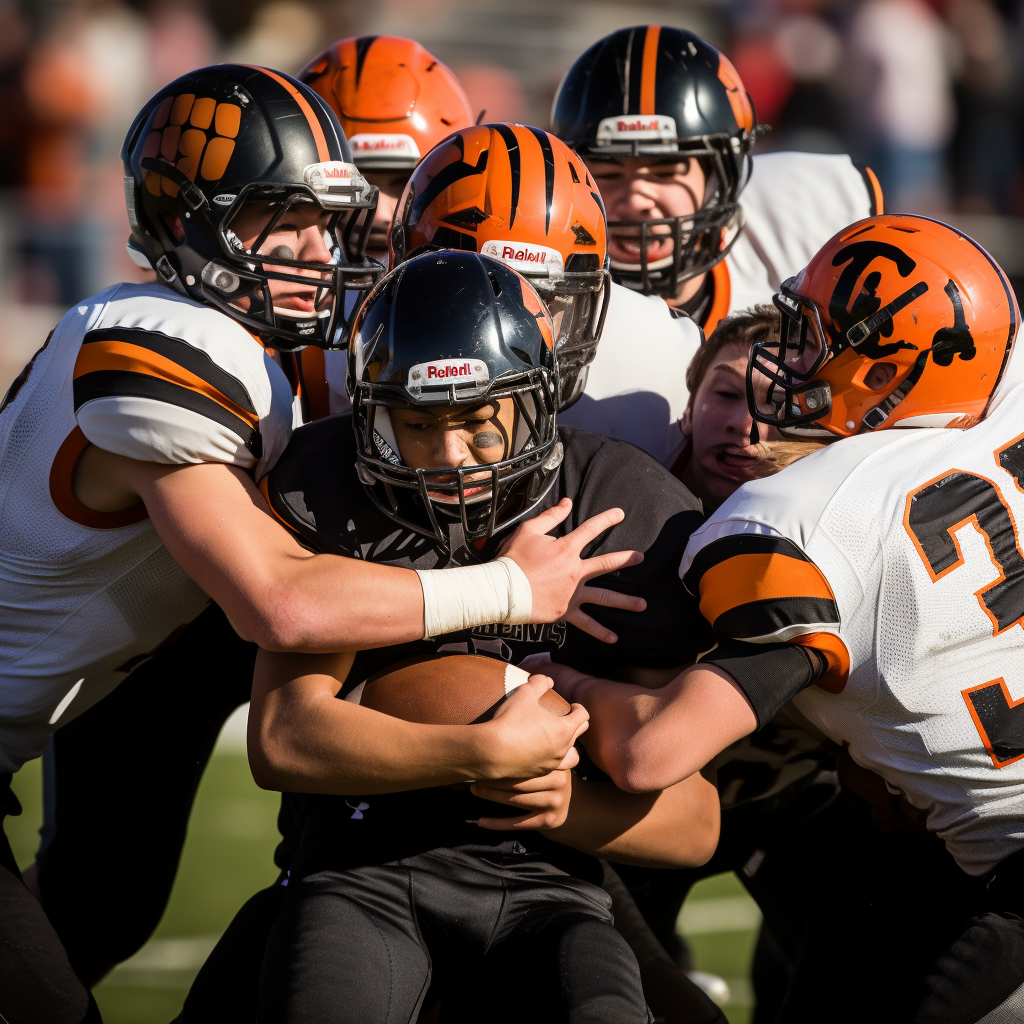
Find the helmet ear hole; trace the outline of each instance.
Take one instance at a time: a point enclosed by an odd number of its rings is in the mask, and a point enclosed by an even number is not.
[[[864,386],[871,390],[879,391],[888,385],[897,373],[897,366],[891,362],[880,362],[873,364],[864,377]]]

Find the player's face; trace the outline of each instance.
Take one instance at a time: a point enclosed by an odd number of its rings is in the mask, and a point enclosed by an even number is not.
[[[705,196],[706,178],[703,167],[697,159],[686,159],[670,162],[657,162],[647,157],[598,161],[592,158],[587,165],[598,183],[605,204],[608,221],[646,221],[692,215],[701,207]],[[613,267],[617,264],[634,267],[640,264],[640,233],[638,227],[610,228],[608,249]],[[671,228],[667,225],[652,228],[648,235],[647,260],[649,265],[672,256]]]
[[[395,210],[411,172],[365,171],[364,176],[369,183],[379,188],[378,201],[366,253],[371,257],[388,266],[388,235]]]
[[[751,418],[747,402],[745,378],[750,346],[738,342],[723,348],[703,379],[684,417],[683,430],[691,440],[691,455],[684,478],[709,511],[717,507],[745,482],[765,475],[762,452],[750,444]],[[762,440],[781,440],[781,435],[773,428],[767,428],[762,424],[759,429]]]
[[[390,409],[391,422],[403,461],[409,468],[439,470],[491,464],[507,457],[511,451],[515,420],[515,401],[508,398],[482,404],[432,409]],[[474,478],[471,474],[465,492],[467,497],[485,492],[486,486],[471,486]],[[430,496],[441,501],[458,502],[458,495],[429,491]],[[480,474],[481,479],[489,481],[489,474]]]
[[[331,214],[314,203],[294,203],[277,222],[268,236],[259,244],[258,255],[332,265],[331,245],[333,241],[329,232]],[[318,282],[329,283],[330,274],[267,263],[265,269],[310,278],[309,286],[291,281],[271,280],[269,285],[275,309],[301,316],[311,314],[332,297],[329,289],[317,286]],[[243,207],[231,223],[231,228],[247,250],[253,248],[276,212],[270,204],[253,202]],[[243,298],[240,305],[249,301]]]

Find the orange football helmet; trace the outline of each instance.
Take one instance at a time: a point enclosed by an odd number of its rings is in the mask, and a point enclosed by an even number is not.
[[[453,73],[413,39],[391,36],[366,36],[341,39],[304,66],[298,77],[321,95],[336,113],[349,142],[356,165],[365,170],[412,170],[424,155],[451,132],[473,124],[474,118],[467,96]]]
[[[600,193],[580,157],[549,132],[523,125],[500,123],[463,128],[429,152],[413,174],[400,201],[391,232],[391,266],[427,248],[464,249],[497,258],[527,278],[548,304],[555,322],[560,408],[566,409],[582,395],[606,315],[611,276],[607,268],[607,225]]]
[[[774,301],[782,313],[781,342],[754,345],[747,373],[748,400],[754,419],[798,436],[844,436],[893,427],[966,427],[981,419],[1001,377],[1017,333],[1020,312],[1005,273],[977,243],[953,227],[920,216],[886,215],[861,220],[832,237],[799,275],[784,282]]]

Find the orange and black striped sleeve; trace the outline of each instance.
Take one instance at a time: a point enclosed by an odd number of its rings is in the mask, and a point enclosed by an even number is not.
[[[241,464],[253,463],[262,456],[260,417],[246,386],[202,349],[162,332],[124,327],[108,327],[86,333],[74,368],[73,387],[75,414],[86,436],[99,446],[137,458],[170,463],[223,461]]]
[[[802,689],[815,684],[833,693],[843,690],[849,671],[849,656],[838,632],[841,620],[833,592],[823,573],[794,542],[778,536],[741,534],[719,537],[697,551],[684,575],[685,586],[699,598],[701,614],[711,625],[717,645],[699,660],[715,664],[731,675],[750,700],[761,726]]]

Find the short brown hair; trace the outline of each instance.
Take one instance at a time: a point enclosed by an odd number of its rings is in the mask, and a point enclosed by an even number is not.
[[[689,405],[693,403],[695,394],[711,366],[713,361],[723,348],[731,344],[743,344],[749,347],[761,342],[778,342],[781,330],[781,314],[775,306],[770,304],[758,304],[751,308],[735,313],[721,321],[710,336],[704,341],[691,361],[686,372],[686,382],[689,393]]]

